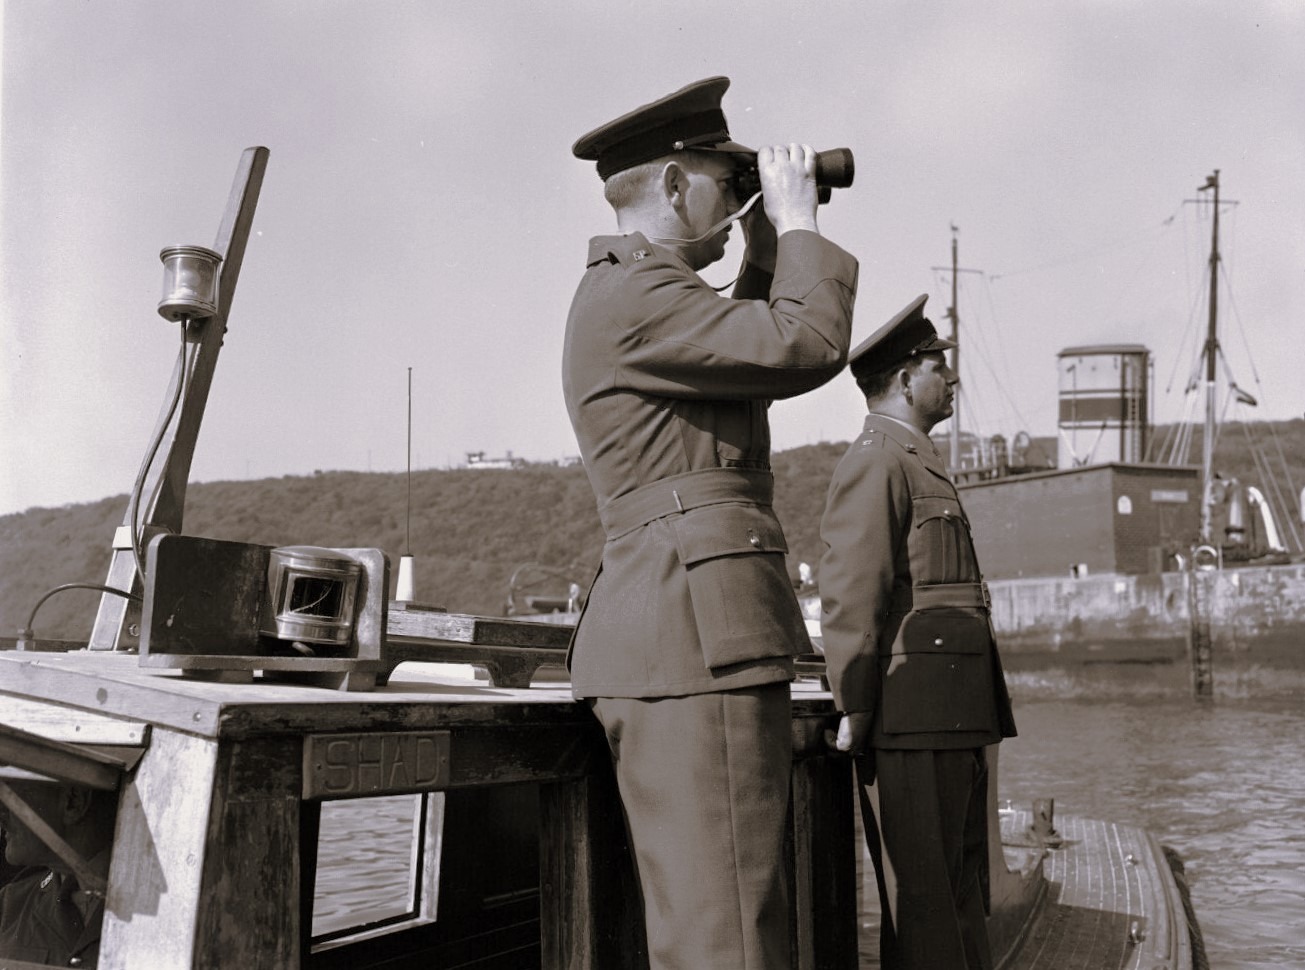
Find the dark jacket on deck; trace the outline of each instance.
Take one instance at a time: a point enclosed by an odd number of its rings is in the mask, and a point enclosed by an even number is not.
[[[104,901],[97,898],[85,917],[74,899],[75,883],[68,877],[62,878],[46,869],[16,880],[0,890],[0,958],[93,969],[97,964]]]

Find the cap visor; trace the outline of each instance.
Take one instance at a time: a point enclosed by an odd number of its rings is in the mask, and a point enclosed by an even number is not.
[[[690,150],[717,152],[742,155],[756,156],[756,150],[732,141],[726,141],[713,145],[695,145],[689,146]]]

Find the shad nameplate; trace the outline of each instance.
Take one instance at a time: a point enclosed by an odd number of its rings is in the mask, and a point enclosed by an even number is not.
[[[450,737],[447,730],[381,733],[308,735],[304,742],[303,798],[308,799],[352,798],[440,790],[448,785],[450,773]]]

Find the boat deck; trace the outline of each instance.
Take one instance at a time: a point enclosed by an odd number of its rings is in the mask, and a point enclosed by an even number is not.
[[[1144,830],[1125,824],[1067,816],[1058,819],[1063,844],[1047,851],[1043,871],[1049,888],[1041,911],[1021,949],[1005,970],[1097,970],[1108,967],[1135,970],[1186,969],[1192,967],[1192,954],[1182,904],[1164,852],[1155,838]],[[1015,812],[1003,826],[1003,839],[1008,831],[1017,846],[1028,824],[1028,813]]]
[[[1193,958],[1183,905],[1162,847],[1148,832],[1134,826],[1072,816],[1057,816],[1056,826],[1063,841],[1059,847],[1040,850],[1029,832],[1031,812],[1005,809],[1000,812],[1004,855],[1011,871],[1021,871],[1041,853],[1046,890],[1005,959],[998,962],[999,970],[1192,970]],[[873,867],[863,847],[858,862],[858,882],[863,903],[860,942],[860,970],[877,970],[880,915]]]

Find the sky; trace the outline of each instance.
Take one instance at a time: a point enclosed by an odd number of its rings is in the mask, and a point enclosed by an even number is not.
[[[1220,335],[1229,374],[1261,403],[1249,416],[1278,420],[1305,414],[1305,6],[1294,0],[1056,0],[782,0],[551,0],[370,0],[8,0],[4,3],[0,103],[0,514],[91,501],[130,490],[164,404],[178,345],[177,328],[157,315],[165,245],[213,245],[243,149],[266,145],[270,160],[191,470],[191,481],[253,479],[326,470],[401,471],[408,465],[408,374],[412,375],[411,467],[457,468],[471,451],[551,462],[578,453],[559,386],[564,325],[590,236],[615,231],[592,164],[571,157],[571,143],[591,128],[698,79],[722,73],[733,80],[722,105],[736,141],[852,148],[857,179],[818,212],[821,231],[861,261],[852,341],[865,337],[922,292],[938,329],[948,332],[953,238],[958,248],[963,430],[981,434],[1056,433],[1059,350],[1090,344],[1143,343],[1154,353],[1154,419],[1176,421],[1204,398],[1183,394],[1207,325],[1205,270],[1212,228],[1207,177],[1221,171]],[[771,409],[774,449],[855,438],[865,408],[848,376]],[[737,232],[724,262],[703,272],[717,286],[734,277],[743,244]]]

